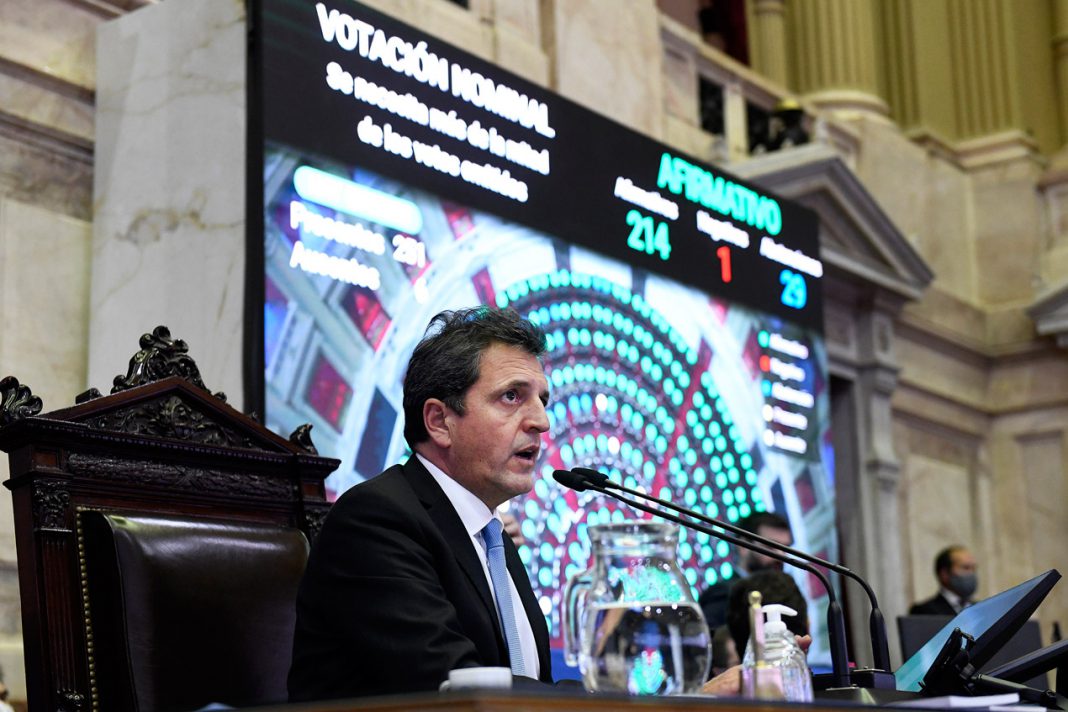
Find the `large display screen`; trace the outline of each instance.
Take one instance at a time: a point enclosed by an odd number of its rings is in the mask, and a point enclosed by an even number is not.
[[[551,479],[554,469],[581,466],[603,470],[619,481],[730,522],[760,510],[775,510],[790,519],[797,546],[828,559],[837,556],[817,226],[813,213],[598,115],[429,35],[348,0],[260,0],[254,23],[253,62],[259,75],[262,130],[262,223],[251,237],[264,258],[251,278],[263,300],[263,402],[267,427],[285,434],[310,421],[317,449],[343,463],[326,482],[332,497],[407,457],[400,398],[407,359],[434,313],[483,303],[513,307],[546,330],[548,347],[544,362],[551,389],[550,424],[531,493],[509,503],[527,542],[519,548],[557,647],[561,644],[560,599],[566,580],[589,565],[588,525],[644,516],[595,494],[564,490]],[[735,575],[738,554],[728,544],[682,531],[678,559],[695,591]],[[824,627],[826,596],[818,581],[792,570],[810,602],[816,664],[829,658]]]

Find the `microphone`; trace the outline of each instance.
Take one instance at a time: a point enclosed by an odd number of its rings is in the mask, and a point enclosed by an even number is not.
[[[869,601],[871,609],[869,625],[874,671],[887,673],[891,670],[885,620],[874,592],[866,580],[848,568],[743,529],[736,525],[721,521],[681,507],[672,503],[610,481],[604,473],[588,468],[577,467],[571,471],[578,479],[594,481],[608,488],[616,489],[649,501],[653,501],[662,506],[711,525],[721,528],[785,553],[821,566],[853,580],[861,586]],[[892,681],[887,679],[877,687],[892,686]],[[773,558],[780,558],[771,554]]]
[[[618,500],[634,508],[668,520],[688,528],[741,547],[763,554],[811,573],[819,579],[827,591],[829,600],[827,619],[831,647],[833,686],[845,688],[851,685],[848,669],[848,652],[843,613],[832,586],[824,573],[810,563],[770,548],[759,546],[723,531],[685,520],[678,516],[641,503],[609,490],[609,485],[621,488],[608,480],[605,474],[576,467],[573,471],[555,470],[553,476],[557,482],[576,491],[594,490]],[[681,511],[686,515],[695,518],[701,518],[693,512]],[[641,493],[636,494],[656,500]],[[672,505],[671,509],[680,510]],[[593,477],[586,473],[593,472]]]
[[[602,473],[584,468],[577,468],[576,471],[560,470],[555,470],[553,475],[558,483],[576,491],[582,492],[592,488],[592,485],[586,484],[591,481],[598,482],[602,484],[609,479]],[[591,475],[590,473],[599,476],[599,478]],[[581,473],[578,469],[584,470]]]

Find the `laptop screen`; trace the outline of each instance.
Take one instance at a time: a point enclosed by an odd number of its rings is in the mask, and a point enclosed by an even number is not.
[[[1050,570],[1034,578],[964,609],[940,629],[938,633],[905,662],[895,673],[897,689],[903,691],[919,691],[921,682],[955,628],[959,628],[975,639],[972,655],[973,664],[978,668],[985,664],[1031,615],[1061,576],[1056,570]]]

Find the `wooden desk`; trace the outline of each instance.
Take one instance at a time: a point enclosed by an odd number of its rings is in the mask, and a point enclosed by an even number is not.
[[[563,712],[567,711],[596,712],[612,712],[622,709],[635,712],[692,712],[714,708],[725,711],[754,712],[786,712],[799,709],[800,705],[746,700],[733,698],[687,697],[635,697],[611,695],[589,695],[550,689],[544,693],[525,691],[468,691],[440,694],[436,693],[372,698],[259,708],[259,712]],[[815,712],[840,712],[842,704],[817,702],[811,705],[805,705],[803,709]]]

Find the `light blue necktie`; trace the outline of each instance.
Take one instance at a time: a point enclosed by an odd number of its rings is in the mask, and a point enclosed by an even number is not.
[[[486,546],[488,567],[498,606],[498,610],[508,649],[512,672],[516,675],[528,676],[524,659],[518,631],[509,582],[510,578],[506,567],[502,534],[502,523],[493,517],[480,533]]]

